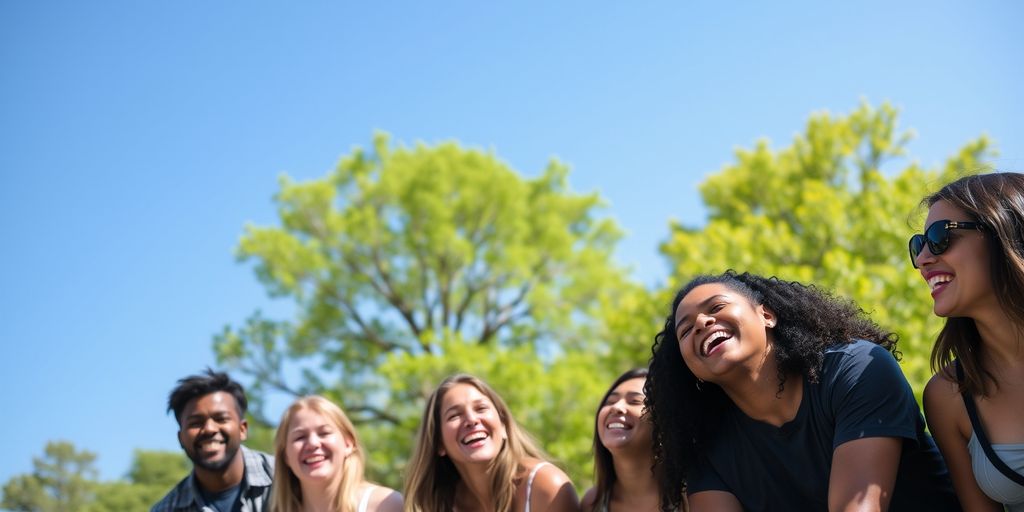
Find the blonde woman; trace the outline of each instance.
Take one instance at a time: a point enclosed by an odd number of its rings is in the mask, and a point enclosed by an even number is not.
[[[475,377],[460,374],[445,378],[428,400],[419,431],[417,444],[409,467],[405,488],[406,512],[437,512],[441,511],[474,512],[572,512],[580,510],[573,484],[563,471],[545,460],[543,453],[527,433],[516,424],[503,400],[486,383]]]
[[[275,478],[272,489],[270,512],[397,512],[402,510],[402,498],[396,491],[367,482],[364,477],[365,453],[359,441],[353,424],[339,407],[324,397],[310,396],[297,400],[284,413],[275,436]]]

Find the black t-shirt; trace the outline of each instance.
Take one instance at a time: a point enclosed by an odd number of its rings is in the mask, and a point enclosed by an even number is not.
[[[839,445],[855,439],[873,437],[903,437],[903,449],[889,511],[927,510],[932,511],[960,510],[945,465],[931,437],[924,432],[924,423],[910,386],[895,359],[883,347],[861,340],[850,344],[835,345],[826,351],[818,384],[811,384],[804,380],[803,395],[796,418],[780,427],[752,419],[733,405],[725,414],[720,429],[691,473],[688,483],[688,494],[714,489],[732,493],[747,511],[786,510],[828,510],[828,488],[833,452]]]

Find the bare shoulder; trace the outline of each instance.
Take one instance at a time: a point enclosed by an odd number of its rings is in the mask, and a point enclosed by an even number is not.
[[[583,496],[580,503],[583,510],[588,510],[592,509],[596,501],[597,495],[596,488],[592,487],[586,491]]]
[[[531,504],[531,510],[542,512],[546,511],[555,512],[574,512],[580,510],[577,494],[570,478],[560,468],[550,463],[545,464],[541,461],[531,460],[526,462],[525,467],[531,472],[537,469],[532,483]]]
[[[963,406],[958,383],[951,378],[948,367],[931,377],[925,387],[923,394],[923,402],[925,413],[930,425],[938,420],[944,422],[949,422],[955,419],[959,414],[966,414]]]
[[[402,495],[393,489],[381,486],[375,486],[370,498],[368,506],[368,510],[376,512],[401,512],[404,504]]]
[[[965,444],[970,437],[972,430],[965,406],[959,390],[959,386],[951,376],[950,369],[946,368],[932,377],[926,385],[923,395],[923,405],[925,417],[932,435],[936,440],[942,449],[944,445],[948,446],[955,440]]]

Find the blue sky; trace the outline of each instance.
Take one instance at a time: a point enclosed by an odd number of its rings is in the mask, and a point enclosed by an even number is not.
[[[355,145],[368,145],[374,130],[388,130],[400,142],[455,140],[489,149],[526,175],[536,174],[553,155],[572,165],[571,184],[578,191],[599,191],[626,232],[617,257],[649,285],[665,279],[666,267],[656,252],[671,217],[696,226],[704,221],[696,184],[731,160],[732,150],[768,136],[776,147],[787,144],[813,111],[848,112],[863,98],[875,104],[888,100],[901,109],[901,126],[919,133],[909,152],[924,165],[936,165],[965,142],[985,132],[997,142],[1002,169],[1024,171],[1024,61],[1024,4],[1013,2],[766,2],[725,6],[720,2],[522,2],[501,6],[478,2],[130,2],[14,1],[0,3],[0,381],[1,439],[0,482],[30,469],[48,439],[65,439],[97,453],[102,478],[118,478],[127,471],[133,448],[177,450],[175,423],[164,412],[166,395],[177,379],[214,363],[210,338],[227,323],[238,323],[256,308],[283,316],[289,308],[268,299],[247,265],[236,263],[232,252],[246,222],[275,223],[272,198],[282,171],[302,180],[321,176]]]

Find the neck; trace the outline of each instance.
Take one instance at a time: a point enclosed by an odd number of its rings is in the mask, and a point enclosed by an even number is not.
[[[492,472],[486,468],[486,464],[462,464],[456,463],[456,468],[461,480],[456,487],[456,503],[472,500],[460,500],[460,493],[465,499],[470,497],[477,502],[477,506],[471,508],[477,510],[493,510],[492,487],[491,488]]]
[[[327,484],[319,485],[300,483],[302,495],[302,508],[303,512],[327,512],[331,510],[333,505],[331,493],[329,493]]]
[[[194,465],[194,473],[200,487],[208,492],[220,492],[240,484],[244,475],[244,459],[240,448],[234,456],[232,460],[226,468],[218,471],[210,470]]]
[[[1012,368],[1024,366],[1024,326],[1016,325],[1012,319],[1002,309],[996,309],[984,317],[977,317],[973,318],[979,333],[983,347],[982,356],[986,365],[996,371],[1003,368]]]
[[[653,459],[648,446],[646,446],[646,455],[613,454],[613,464],[615,469],[616,479],[612,491],[612,496],[618,500],[633,502],[646,497],[659,497],[657,482],[652,471]]]
[[[803,392],[803,378],[798,375],[786,375],[783,389],[780,394],[776,362],[773,351],[768,350],[759,365],[733,379],[719,383],[725,393],[741,411],[749,417],[778,427],[792,420],[798,412]]]

